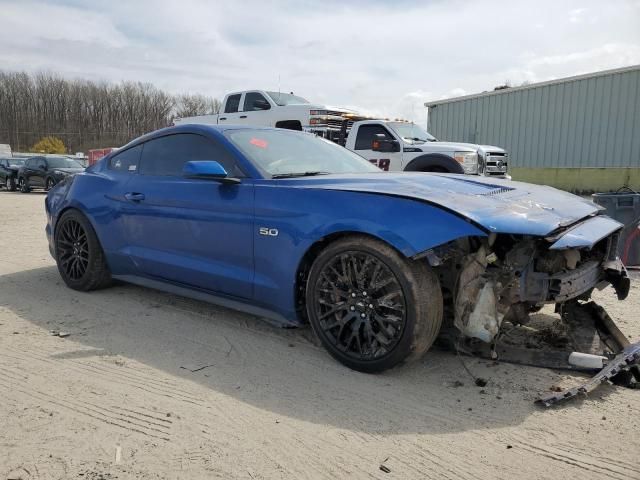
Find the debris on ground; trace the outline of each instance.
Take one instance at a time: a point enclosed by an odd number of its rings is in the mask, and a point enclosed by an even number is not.
[[[70,336],[70,333],[68,332],[61,331],[55,330],[51,330],[50,333],[50,335],[55,336],[62,338],[64,338]]]
[[[488,382],[486,379],[479,377],[475,379],[475,385],[479,387],[484,387],[486,386]]]
[[[207,368],[215,366],[214,364],[198,365],[190,364],[186,364],[179,367],[182,369],[184,369],[189,371],[193,373],[203,370]]]
[[[559,402],[565,400],[575,397],[581,394],[585,395],[593,390],[601,384],[614,379],[618,375],[628,371],[633,373],[629,376],[629,382],[637,384],[640,380],[640,372],[638,372],[638,365],[640,362],[640,342],[628,346],[612,360],[607,365],[607,366],[586,382],[576,387],[573,387],[560,392],[542,397],[535,402],[538,404],[547,407]]]

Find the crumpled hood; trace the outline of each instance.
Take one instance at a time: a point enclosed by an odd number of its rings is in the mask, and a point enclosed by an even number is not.
[[[450,174],[406,172],[398,173],[347,174],[297,178],[286,182],[296,187],[349,191],[388,195],[409,198],[434,204],[463,216],[492,232],[544,236],[587,217],[598,213],[603,208],[578,196],[546,186],[489,178]]]

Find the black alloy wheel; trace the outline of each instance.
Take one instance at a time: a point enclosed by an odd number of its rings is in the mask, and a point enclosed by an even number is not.
[[[45,184],[45,190],[48,191],[56,185],[51,177],[48,177]]]
[[[87,235],[81,224],[77,220],[69,219],[60,226],[60,231],[57,237],[57,242],[56,246],[60,263],[66,274],[71,279],[77,281],[85,275],[89,264],[89,251]]]
[[[406,323],[406,308],[404,294],[397,278],[389,268],[378,258],[368,253],[356,251],[348,251],[337,256],[323,266],[320,275],[320,280],[315,287],[316,291],[314,306],[319,326],[325,336],[343,353],[359,360],[366,360],[384,357],[396,347]]]
[[[66,284],[70,287],[77,290],[86,291],[106,287],[111,283],[111,277],[104,253],[92,225],[83,214],[76,210],[67,210],[57,222],[54,236],[56,260],[59,272]]]
[[[318,256],[311,267],[306,288],[306,305],[308,318],[314,331],[331,355],[346,366],[364,372],[379,372],[403,362],[419,358],[430,347],[438,333],[442,322],[442,296],[438,279],[425,261],[415,261],[404,257],[395,250],[383,242],[365,236],[354,236],[340,239],[326,247]]]

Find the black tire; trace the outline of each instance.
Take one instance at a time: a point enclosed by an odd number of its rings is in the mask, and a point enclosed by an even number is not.
[[[310,270],[306,290],[306,307],[311,326],[323,345],[335,359],[352,369],[369,373],[378,373],[402,363],[419,359],[431,346],[440,330],[443,314],[443,300],[438,278],[424,261],[415,261],[403,257],[391,247],[380,241],[364,236],[354,235],[336,241],[324,249],[315,260]]]
[[[48,177],[45,182],[45,191],[48,191],[55,186],[55,182],[53,178],[49,177]]]
[[[29,193],[31,190],[25,178],[24,177],[20,177],[18,180],[20,193],[21,192],[24,193]]]
[[[435,167],[431,167],[420,170],[420,172],[424,172],[443,173],[454,173],[442,167],[438,167],[436,166]]]
[[[93,227],[83,214],[76,210],[68,210],[62,216],[57,223],[55,231],[55,245],[56,261],[60,275],[69,287],[76,290],[87,291],[103,288],[111,285],[111,275],[103,251]]]
[[[16,190],[16,183],[15,178],[11,177],[6,177],[5,182],[5,186],[7,190],[12,192]]]

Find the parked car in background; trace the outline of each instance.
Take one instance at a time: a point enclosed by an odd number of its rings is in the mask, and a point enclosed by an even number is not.
[[[49,190],[65,177],[84,171],[84,167],[79,162],[72,158],[61,156],[36,156],[27,159],[24,164],[19,169],[17,175],[18,186],[21,192],[27,193],[34,188],[40,188],[45,190]]]
[[[139,138],[49,191],[45,203],[49,248],[64,282],[72,289],[86,291],[108,286],[112,278],[249,311],[292,326],[309,322],[328,352],[345,365],[360,371],[378,372],[408,360],[415,360],[428,350],[443,326],[456,327],[463,339],[475,338],[490,344],[498,337],[503,317],[524,325],[531,310],[542,305],[588,299],[594,288],[612,284],[621,300],[627,296],[631,284],[615,250],[622,225],[608,217],[592,202],[553,188],[503,180],[448,174],[386,173],[351,151],[311,134],[278,129],[235,126],[182,125],[157,131]]]
[[[7,157],[9,158],[0,158],[0,187],[5,187],[9,191],[15,191],[17,187],[17,175],[19,168],[24,164],[25,160],[24,158]]]

